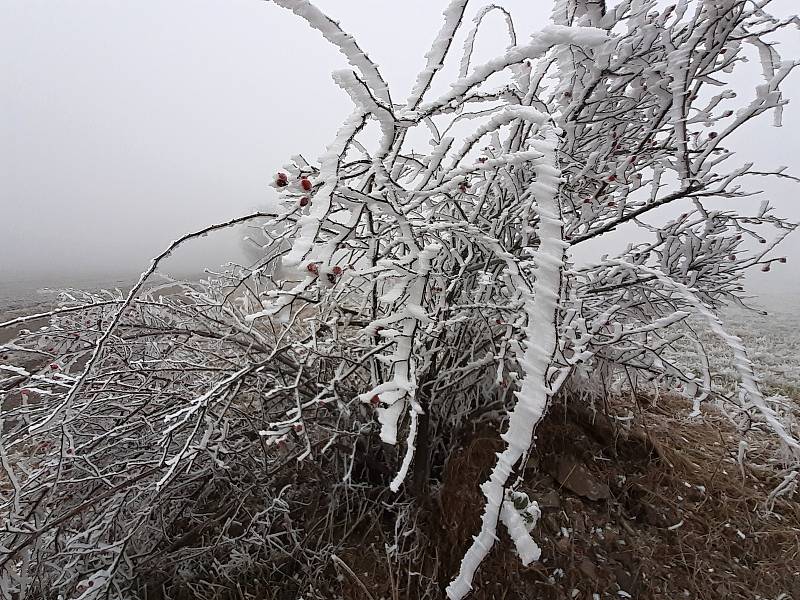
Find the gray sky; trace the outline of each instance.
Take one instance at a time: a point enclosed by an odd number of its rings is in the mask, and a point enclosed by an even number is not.
[[[332,81],[329,72],[346,66],[345,59],[296,16],[265,1],[245,0],[0,0],[0,214],[0,282],[27,272],[39,276],[139,272],[156,253],[181,233],[267,205],[273,196],[267,185],[271,174],[296,153],[315,160],[349,111],[350,103]],[[438,26],[445,0],[373,0],[369,2],[319,0],[317,4],[342,24],[381,67],[396,97],[405,98]],[[795,73],[784,89],[787,97],[798,99],[786,110],[784,129],[751,128],[739,144],[743,159],[754,159],[765,166],[787,165],[800,174],[800,74]],[[198,244],[175,259],[176,270],[239,258],[238,233],[232,232]],[[545,23],[551,3],[510,0],[501,3],[513,11],[522,36]],[[764,186],[783,214],[799,219],[798,186],[771,182]],[[499,17],[479,37],[479,56],[487,57],[507,45]],[[800,58],[800,37],[795,29],[782,47],[784,58]],[[800,262],[800,240],[793,239],[783,252]],[[782,0],[774,5],[782,15],[798,10],[792,0]],[[796,279],[791,261],[782,275],[765,281]],[[449,82],[446,75],[439,79],[439,87]]]

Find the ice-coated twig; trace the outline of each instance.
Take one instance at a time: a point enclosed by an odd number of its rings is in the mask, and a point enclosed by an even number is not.
[[[533,441],[533,431],[545,413],[549,396],[547,376],[556,347],[557,315],[565,250],[567,246],[563,240],[559,201],[560,173],[557,164],[555,131],[546,125],[542,132],[545,142],[538,146],[547,153],[548,162],[537,170],[536,211],[540,218],[538,230],[539,248],[533,252],[531,261],[535,268],[535,280],[532,293],[524,298],[527,317],[526,347],[521,364],[523,377],[517,397],[517,403],[510,415],[507,431],[501,436],[508,446],[498,457],[497,462],[488,479],[481,487],[486,500],[479,533],[464,556],[458,575],[447,588],[448,597],[455,600],[465,597],[471,591],[474,574],[494,543],[507,481],[514,468],[527,454]]]

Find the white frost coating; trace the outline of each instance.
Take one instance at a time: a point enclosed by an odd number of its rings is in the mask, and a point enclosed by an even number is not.
[[[692,291],[689,287],[671,278],[660,271],[641,265],[637,265],[617,259],[613,260],[609,259],[609,263],[639,270],[657,279],[664,284],[677,290],[708,323],[712,331],[726,343],[733,353],[733,363],[741,378],[740,391],[740,403],[744,407],[750,402],[756,407],[775,434],[791,449],[795,456],[800,457],[800,442],[787,431],[774,412],[767,404],[758,386],[752,363],[747,356],[742,340],[738,337],[727,333],[718,316],[708,309]]]
[[[524,298],[528,319],[525,336],[528,341],[520,366],[524,374],[517,397],[518,401],[510,415],[508,430],[501,436],[508,446],[501,454],[488,480],[481,487],[486,499],[481,529],[463,558],[458,576],[448,585],[447,594],[451,600],[461,600],[471,591],[473,576],[496,540],[496,528],[505,495],[505,486],[512,469],[528,452],[532,443],[534,429],[545,413],[548,400],[547,373],[557,345],[556,322],[565,248],[562,238],[562,227],[558,197],[560,174],[556,159],[557,138],[552,128],[548,126],[542,131],[547,142],[537,145],[549,158],[549,168],[537,170],[537,183],[541,185],[540,193],[536,195],[537,211],[540,215],[538,231],[541,244],[531,257],[536,267],[536,277],[532,294]],[[526,553],[533,552],[529,545],[523,544]]]
[[[431,268],[432,259],[443,249],[441,245],[432,243],[420,250],[412,264],[415,275],[407,284],[408,296],[403,312],[402,331],[395,337],[396,343],[395,353],[386,361],[393,367],[393,376],[391,380],[378,385],[369,391],[358,396],[361,401],[370,401],[375,395],[385,407],[377,408],[378,418],[381,425],[380,438],[386,443],[393,444],[397,442],[398,423],[407,405],[411,408],[411,426],[407,443],[407,451],[400,469],[392,483],[392,490],[396,492],[405,477],[412,461],[417,433],[416,420],[422,409],[416,399],[417,384],[413,342],[418,325],[431,320],[422,308],[427,279]]]
[[[473,20],[474,26],[470,31],[464,44],[464,53],[460,65],[458,78],[464,78],[467,74],[476,38],[482,22],[485,16],[493,10],[497,10],[502,12],[506,22],[510,40],[512,46],[517,43],[513,21],[509,12],[501,6],[495,5],[487,5],[482,8]]]
[[[295,267],[301,264],[313,247],[322,222],[329,211],[333,196],[338,184],[338,170],[340,159],[355,133],[362,127],[365,115],[361,110],[357,110],[351,114],[337,134],[335,141],[327,148],[327,152],[319,158],[321,167],[319,177],[323,183],[315,194],[313,203],[308,215],[301,217],[298,221],[299,230],[292,247],[284,261],[284,265],[288,267]],[[291,302],[289,297],[285,302]]]
[[[405,478],[412,463],[415,450],[415,443],[417,434],[418,420],[418,416],[421,411],[421,409],[417,403],[414,403],[410,412],[410,425],[409,434],[407,440],[407,448],[400,469],[389,485],[391,491],[398,492],[401,485]]]
[[[452,84],[449,92],[433,102],[421,105],[419,110],[424,113],[432,110],[439,106],[446,105],[466,92],[473,87],[482,83],[494,73],[500,71],[513,64],[540,57],[554,46],[561,44],[573,44],[590,47],[599,46],[608,40],[608,33],[602,29],[583,27],[571,27],[556,25],[551,25],[532,35],[528,44],[512,46],[505,54],[476,67],[471,74],[458,80]]]
[[[381,75],[376,65],[372,62],[358,45],[353,37],[343,31],[337,24],[310,2],[306,0],[271,0],[276,4],[293,12],[307,21],[311,27],[317,30],[347,58],[348,62],[358,70],[364,78],[367,85],[380,100],[391,106],[391,100],[387,84]]]
[[[682,117],[685,100],[684,96],[688,93],[686,89],[686,73],[690,60],[692,44],[687,43],[669,54],[666,67],[672,78],[669,87],[672,96],[671,113],[678,151],[678,168],[682,181],[685,182],[689,176],[687,160],[688,144],[686,124]],[[699,35],[699,28],[693,35]]]
[[[506,527],[524,566],[538,560],[541,555],[541,549],[531,536],[530,532],[536,524],[541,515],[537,502],[530,502],[525,494],[512,492],[506,495],[510,498],[504,500],[500,515],[501,520]],[[522,498],[526,505],[520,509],[515,506],[514,498]]]
[[[494,131],[516,119],[522,119],[531,123],[540,125],[548,120],[548,116],[535,108],[528,106],[515,105],[505,107],[500,111],[495,114],[471,134],[465,138],[464,142],[461,147],[456,153],[451,166],[447,171],[453,170],[464,156],[475,143],[478,140],[489,132]]]
[[[443,13],[445,18],[442,27],[434,41],[431,48],[426,54],[427,63],[425,68],[418,74],[415,84],[407,101],[407,107],[412,110],[416,108],[429,87],[436,72],[442,68],[445,57],[454,38],[463,16],[468,0],[452,0]]]
[[[404,391],[402,395],[398,394],[392,394],[392,396],[401,396],[395,397],[393,402],[385,408],[380,408],[377,410],[378,414],[378,419],[381,424],[380,439],[385,443],[393,445],[397,443],[397,433],[398,423],[403,413],[405,407],[405,403],[402,399],[408,391]]]
[[[375,169],[379,185],[385,185],[390,178],[382,161],[388,155],[395,136],[395,120],[393,115],[387,107],[380,106],[370,94],[364,83],[359,80],[353,72],[344,70],[333,72],[333,80],[348,93],[356,106],[360,108],[363,114],[371,114],[378,121],[381,131],[379,146],[373,158],[372,162]]]
[[[623,227],[641,231],[617,258],[651,267],[682,283],[709,309],[745,299],[738,279],[749,266],[783,270],[772,250],[796,225],[774,214],[767,202],[756,212],[712,208],[714,197],[746,197],[745,177],[786,174],[736,165],[727,138],[744,123],[785,103],[777,86],[793,67],[768,50],[773,31],[788,25],[761,12],[766,0],[684,0],[668,17],[659,0],[619,0],[602,15],[600,0],[555,0],[564,25],[595,25],[616,35],[596,50],[558,44],[536,61],[514,63],[429,113],[384,102],[351,65],[338,81],[350,92],[368,128],[343,141],[335,179],[320,176],[320,164],[297,155],[274,171],[271,184],[281,199],[253,225],[249,260],[199,282],[173,281],[141,287],[181,242],[171,245],[143,276],[135,292],[63,293],[66,314],[35,333],[24,331],[19,350],[46,350],[57,363],[34,374],[28,400],[19,407],[22,425],[56,413],[33,437],[23,431],[0,443],[0,467],[9,472],[10,531],[45,533],[12,538],[1,581],[19,590],[20,600],[34,600],[38,556],[49,562],[37,587],[73,599],[88,585],[99,598],[107,585],[123,597],[135,590],[125,566],[133,551],[117,531],[164,537],[147,525],[153,497],[174,495],[209,464],[238,491],[249,484],[236,473],[242,458],[225,451],[232,433],[251,426],[236,399],[253,397],[253,410],[270,413],[256,431],[271,460],[292,471],[322,441],[311,460],[342,453],[341,480],[351,482],[361,443],[347,451],[336,444],[343,434],[357,439],[377,429],[400,453],[389,488],[400,491],[405,480],[430,484],[425,451],[459,429],[498,416],[496,407],[518,408],[519,420],[536,422],[528,399],[511,394],[532,370],[525,360],[546,360],[525,344],[527,319],[547,298],[531,289],[549,256],[530,257],[541,241],[540,217],[564,220],[562,239],[577,245]],[[628,387],[659,392],[681,382],[696,411],[711,388],[709,353],[692,328],[679,326],[683,314],[699,312],[672,285],[600,257],[598,265],[564,265],[556,351],[546,372],[549,398],[563,384],[564,394],[579,402],[608,391],[626,404]],[[517,485],[529,455],[518,448],[527,440],[508,434],[508,453],[484,491],[490,499],[489,538],[505,526],[525,564],[539,554]],[[452,162],[466,137],[510,105],[533,106],[556,126],[564,184],[557,193],[562,216],[542,207],[553,152],[539,152],[542,125],[512,114],[507,125],[491,124]],[[721,74],[746,58],[738,48],[750,38],[765,40],[766,77],[755,96],[733,94],[738,82]],[[103,497],[86,533],[82,516],[69,511],[92,502],[93,480],[102,486],[104,472],[131,476]],[[692,47],[678,92],[680,111],[670,112],[674,96],[667,66],[698,27],[705,33]],[[61,467],[85,458],[90,437],[101,465],[75,483]],[[799,441],[785,397],[757,399]],[[790,472],[766,503],[798,491],[800,463],[794,459]],[[740,403],[760,431],[769,427],[744,388]],[[54,481],[50,496],[63,510],[42,512],[38,482]],[[675,118],[690,126],[688,154],[676,151]],[[95,556],[81,575],[64,578],[77,553]],[[164,364],[175,386],[136,376]],[[434,240],[444,246],[427,271],[420,258]],[[297,238],[307,252],[297,266],[284,263]],[[141,458],[128,474],[127,441],[135,437]],[[145,340],[123,334],[155,323],[163,325]],[[698,344],[697,358],[674,355],[685,339]],[[94,367],[71,379],[82,367],[67,357],[91,354]],[[456,47],[467,31],[450,44],[448,76],[458,71]],[[688,158],[689,188],[678,186],[680,157]],[[448,90],[442,78],[440,91],[428,86],[416,108]],[[174,340],[174,330],[192,332],[203,329],[187,344]],[[126,424],[97,431],[110,412]],[[658,207],[668,204],[688,211],[675,220]],[[352,389],[377,391],[357,404]],[[782,441],[774,459],[786,462],[789,450]],[[24,373],[0,364],[0,378]],[[76,533],[60,537],[47,534],[60,526]],[[182,239],[186,241],[219,229],[214,225]],[[273,315],[268,322],[246,323],[256,314]],[[203,377],[180,377],[185,369],[203,370]],[[86,579],[107,566],[108,579]],[[17,467],[20,452],[34,470]],[[120,403],[119,383],[132,391]],[[153,407],[156,419],[135,419]],[[742,443],[738,464],[750,458]],[[691,7],[693,20],[676,22]],[[722,91],[709,100],[710,86]],[[156,485],[168,468],[173,475]]]

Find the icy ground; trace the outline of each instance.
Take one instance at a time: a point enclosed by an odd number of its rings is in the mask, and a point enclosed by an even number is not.
[[[800,402],[800,300],[794,295],[774,295],[765,294],[751,305],[760,310],[746,310],[738,307],[729,309],[722,314],[723,324],[728,332],[741,338],[753,363],[765,394],[786,396]],[[701,341],[708,355],[715,385],[719,389],[731,390],[737,376],[731,360],[731,351],[702,324],[694,322]],[[683,366],[692,369],[699,374],[697,368],[700,363],[696,347],[691,343],[681,343],[676,346],[675,360]]]
[[[728,331],[742,338],[767,394],[780,394],[800,401],[800,295],[787,293],[781,294],[764,293],[752,305],[768,314],[736,308],[724,312],[723,323]],[[108,276],[110,277],[79,278],[67,281],[28,279],[12,279],[0,280],[0,320],[47,309],[58,302],[56,290],[62,287],[90,290],[128,288],[133,277]],[[699,325],[697,330],[708,353],[712,370],[717,374],[715,384],[729,389],[736,376],[728,349],[705,327]],[[698,361],[696,350],[692,344],[680,344],[676,349],[680,362],[688,368],[696,368]]]

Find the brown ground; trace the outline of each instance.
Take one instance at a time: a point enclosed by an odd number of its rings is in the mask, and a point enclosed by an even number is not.
[[[643,407],[635,425],[626,432],[603,416],[554,408],[538,431],[538,448],[525,473],[524,491],[541,504],[543,515],[533,534],[543,550],[541,561],[526,568],[521,565],[504,533],[477,575],[473,599],[550,599],[637,598],[658,600],[691,599],[800,599],[800,503],[778,499],[771,514],[763,505],[768,494],[781,480],[775,467],[758,467],[757,440],[751,440],[750,466],[739,467],[730,422],[713,412],[703,420],[688,422],[682,416],[690,410],[684,400],[666,399]],[[436,573],[428,563],[419,569],[444,585],[456,573],[461,556],[478,528],[482,499],[478,487],[494,464],[494,452],[501,449],[496,431],[487,429],[470,434],[462,451],[450,457],[440,503],[434,502],[426,522],[432,545],[427,554],[441,557]],[[419,598],[413,584],[404,586],[388,576],[381,538],[373,533],[374,543],[367,541],[348,556],[358,580],[349,574],[344,584],[344,598]]]
[[[628,597],[657,600],[692,599],[800,600],[800,502],[779,498],[769,512],[765,504],[768,495],[782,480],[779,467],[768,463],[775,450],[768,436],[750,435],[748,459],[741,467],[737,460],[738,439],[730,421],[709,407],[703,419],[687,420],[690,408],[685,400],[665,397],[654,403],[641,398],[634,421],[619,421],[605,415],[623,412],[611,405],[594,412],[555,406],[539,428],[536,451],[527,465],[521,490],[540,503],[543,515],[533,533],[543,552],[541,561],[523,568],[504,532],[476,577],[473,599],[603,599]],[[309,508],[292,513],[292,517],[311,538],[324,518],[342,519],[337,555],[312,575],[288,556],[280,573],[297,573],[286,577],[251,573],[240,582],[238,591],[220,591],[218,598],[296,598],[307,591],[298,582],[306,577],[325,584],[313,598],[388,600],[445,598],[444,588],[456,573],[461,556],[478,530],[483,501],[478,485],[485,480],[502,445],[497,431],[487,426],[465,433],[444,468],[442,487],[417,515],[417,533],[407,539],[411,549],[401,558],[387,556],[386,547],[395,540],[396,510],[384,481],[361,479],[361,504],[349,505],[344,517],[319,473],[293,474],[311,485],[301,498]],[[384,459],[379,448],[364,453],[365,471],[378,472]],[[32,322],[23,326],[33,329],[42,325]],[[179,590],[184,587],[165,574]]]

